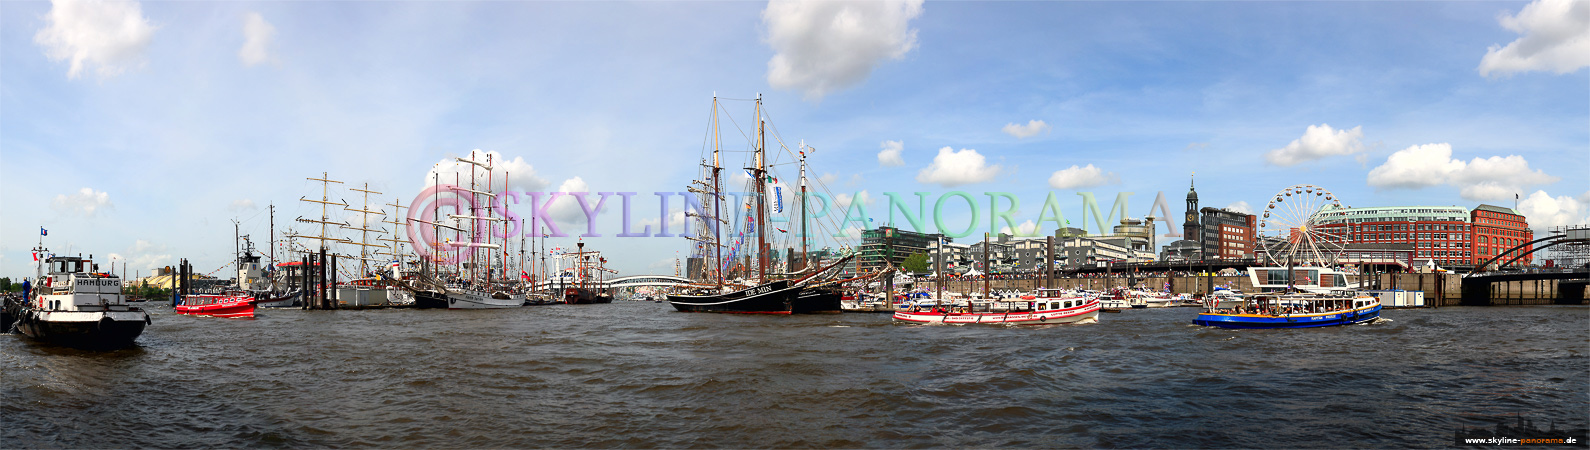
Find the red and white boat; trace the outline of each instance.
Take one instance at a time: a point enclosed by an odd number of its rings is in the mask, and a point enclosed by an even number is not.
[[[913,323],[1033,325],[1040,325],[1096,322],[1101,308],[1097,297],[1079,296],[1057,289],[1040,289],[1033,298],[976,300],[957,305],[934,306],[919,306],[895,313],[893,319]]]
[[[252,297],[229,295],[205,295],[189,295],[183,298],[181,304],[174,307],[175,312],[180,314],[197,315],[204,315],[229,318],[254,318],[257,301]]]

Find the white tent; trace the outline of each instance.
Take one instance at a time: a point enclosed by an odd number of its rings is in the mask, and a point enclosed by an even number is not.
[[[964,273],[963,276],[979,276],[983,274],[983,273],[974,268]]]

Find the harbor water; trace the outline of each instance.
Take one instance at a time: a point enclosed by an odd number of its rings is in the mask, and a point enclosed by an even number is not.
[[[1583,428],[1590,405],[1590,309],[1582,307],[1509,307],[1388,310],[1377,324],[1305,330],[1228,330],[1191,326],[1197,308],[1135,310],[1103,315],[1096,324],[1020,328],[895,325],[886,314],[778,316],[677,313],[665,303],[621,302],[495,310],[262,311],[254,321],[180,316],[152,303],[153,322],[134,347],[107,353],[50,347],[15,335],[0,336],[0,440],[4,447],[920,447],[1446,447],[1458,426],[1487,427],[1519,415],[1542,426]]]

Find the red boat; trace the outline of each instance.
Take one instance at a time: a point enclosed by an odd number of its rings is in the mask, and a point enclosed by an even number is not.
[[[256,300],[251,297],[223,295],[188,295],[183,300],[183,304],[173,307],[178,314],[201,315],[230,318],[254,318]]]

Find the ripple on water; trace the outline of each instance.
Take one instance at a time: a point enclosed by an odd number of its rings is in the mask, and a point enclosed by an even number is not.
[[[1105,316],[1100,323],[1036,328],[910,326],[892,323],[887,315],[765,317],[674,313],[664,303],[619,303],[608,305],[563,305],[496,311],[271,311],[250,322],[174,316],[161,308],[137,347],[114,352],[87,352],[43,346],[12,336],[1,339],[0,442],[22,447],[756,447],[1311,447],[1329,441],[1359,446],[1445,446],[1454,423],[1521,413],[1539,422],[1583,426],[1590,390],[1586,308],[1452,308],[1386,311],[1390,323],[1316,330],[1222,330],[1187,325],[1196,311],[1182,308],[1139,310]],[[80,425],[107,419],[116,426],[95,434]]]

